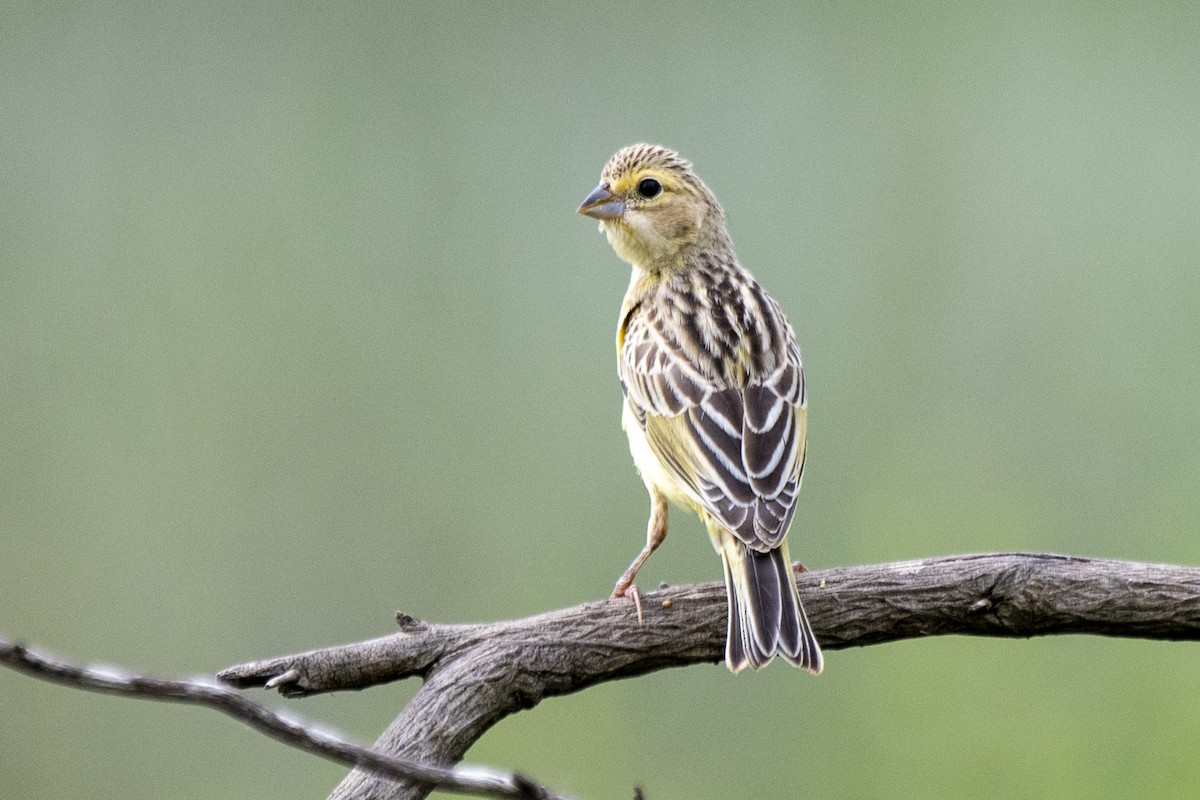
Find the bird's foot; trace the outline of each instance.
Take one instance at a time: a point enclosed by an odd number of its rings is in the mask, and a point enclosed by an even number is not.
[[[633,583],[632,578],[623,575],[616,585],[610,599],[618,599],[624,597],[630,598],[634,604],[636,609],[638,622],[639,626],[643,624],[643,609],[640,592],[637,586]]]
[[[802,563],[798,561],[792,563],[792,567],[793,571],[798,574],[808,572],[807,567]]]

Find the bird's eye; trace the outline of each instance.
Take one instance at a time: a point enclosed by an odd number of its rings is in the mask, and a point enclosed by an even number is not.
[[[646,199],[650,199],[661,193],[662,187],[658,180],[651,178],[644,178],[638,183],[637,188],[639,195]]]

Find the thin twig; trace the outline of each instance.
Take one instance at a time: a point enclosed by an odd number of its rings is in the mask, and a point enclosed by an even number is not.
[[[468,795],[521,800],[566,800],[523,776],[480,766],[446,768],[426,765],[381,754],[351,743],[301,720],[284,716],[221,685],[204,679],[170,680],[137,675],[117,668],[75,665],[53,656],[0,637],[0,662],[13,669],[54,683],[97,692],[161,701],[198,705],[218,710],[277,740],[347,766],[363,768],[388,777],[416,782],[446,791]]]

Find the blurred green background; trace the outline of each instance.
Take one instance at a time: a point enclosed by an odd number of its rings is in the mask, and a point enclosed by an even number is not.
[[[602,597],[642,544],[647,502],[620,430],[612,331],[629,272],[576,207],[616,148],[643,139],[681,149],[724,202],[740,257],[788,310],[803,347],[810,385],[810,457],[791,550],[812,568],[963,552],[1024,549],[1180,563],[1200,562],[1200,226],[1200,8],[1192,3],[723,5],[152,3],[5,4],[0,28],[0,632],[73,657],[174,676],[210,673],[236,662],[391,632],[394,609],[439,622],[510,618]],[[831,654],[820,680],[781,666],[735,679],[718,665],[671,671],[554,700],[500,724],[469,754],[587,798],[648,797],[1168,797],[1200,793],[1200,646],[1076,637],[1025,641],[934,639]],[[16,798],[322,798],[345,770],[269,741],[212,712],[86,695],[0,671],[0,795]],[[415,688],[400,685],[285,704],[371,742]],[[642,585],[720,579],[719,563],[697,521],[676,514],[675,533],[642,573]]]

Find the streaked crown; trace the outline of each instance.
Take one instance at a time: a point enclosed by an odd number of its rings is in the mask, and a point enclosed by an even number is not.
[[[660,169],[672,172],[698,183],[699,179],[695,174],[692,163],[673,150],[657,145],[645,143],[637,143],[623,148],[615,153],[606,164],[602,172],[602,180],[615,189],[615,183],[625,176],[643,170]]]

